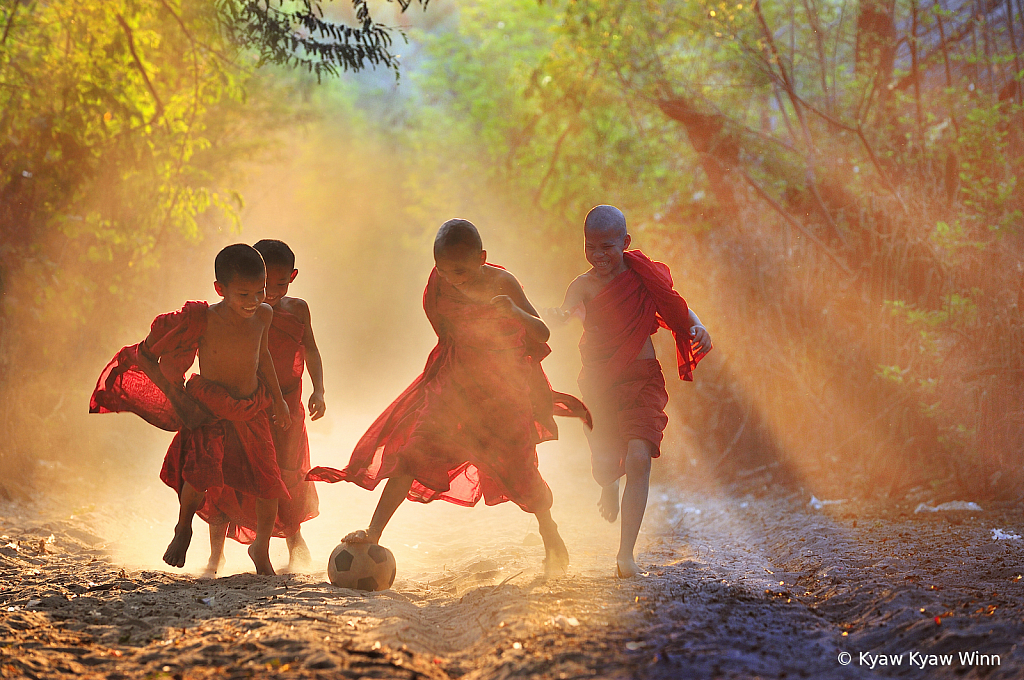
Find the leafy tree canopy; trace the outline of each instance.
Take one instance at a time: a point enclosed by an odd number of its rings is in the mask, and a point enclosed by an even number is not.
[[[318,79],[324,74],[336,75],[342,71],[359,71],[368,66],[384,66],[398,72],[398,59],[392,51],[394,29],[376,22],[372,18],[368,0],[351,0],[350,12],[330,1],[312,0],[218,0],[216,4],[226,30],[238,44],[256,49],[261,63],[271,63],[301,68],[316,74]],[[430,0],[385,0],[398,4],[404,13],[414,2],[425,8]]]

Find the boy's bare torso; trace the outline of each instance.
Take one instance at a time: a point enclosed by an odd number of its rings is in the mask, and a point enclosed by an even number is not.
[[[200,374],[205,378],[224,386],[234,398],[242,399],[251,396],[258,387],[257,369],[259,364],[261,342],[272,319],[273,312],[269,305],[261,304],[254,315],[247,319],[242,319],[220,302],[208,308],[206,330],[200,339],[199,352]]]

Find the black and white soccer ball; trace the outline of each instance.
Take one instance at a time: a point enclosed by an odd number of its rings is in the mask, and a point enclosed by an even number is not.
[[[395,580],[397,568],[395,558],[389,549],[373,543],[352,543],[342,542],[331,553],[327,567],[328,576],[331,583],[336,586],[367,591],[378,591],[390,588]]]

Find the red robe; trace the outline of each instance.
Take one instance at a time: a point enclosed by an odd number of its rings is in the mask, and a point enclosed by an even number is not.
[[[187,394],[211,415],[209,420],[195,429],[186,429],[168,399],[143,371],[139,362],[138,344],[122,349],[102,372],[90,402],[91,413],[133,412],[160,428],[177,432],[166,454],[160,478],[179,494],[185,480],[198,490],[207,492],[206,501],[198,513],[204,520],[218,522],[225,520],[215,504],[219,496],[235,489],[262,498],[288,499],[289,495],[278,467],[267,409],[272,400],[262,381],[254,394],[244,399],[234,399],[223,386],[194,374],[185,387]],[[179,311],[161,315],[154,320],[150,336],[153,340],[150,350],[160,361],[161,373],[174,384],[182,385],[185,373],[195,360],[200,340],[206,329],[208,304],[204,302],[189,302]],[[255,513],[250,516],[235,516],[228,519],[255,531]]]
[[[690,341],[689,307],[674,289],[670,271],[665,264],[651,260],[638,250],[624,252],[624,261],[628,269],[617,276],[586,305],[583,339],[580,344],[583,367],[578,381],[584,398],[594,415],[594,428],[587,432],[592,452],[592,471],[597,482],[604,486],[623,476],[627,442],[631,439],[644,439],[654,444],[656,457],[660,455],[660,445],[668,418],[664,411],[668,398],[660,363],[656,360],[636,360],[648,337],[662,327],[670,329],[675,339],[679,377],[684,380],[692,380],[692,371],[704,354],[693,356]]]
[[[280,473],[291,497],[280,499],[273,537],[290,537],[299,530],[301,523],[318,516],[318,497],[313,483],[304,479],[310,468],[308,443],[302,395],[302,377],[305,367],[305,349],[302,343],[306,326],[298,317],[276,307],[269,333],[269,347],[282,392],[291,416],[291,425],[286,431],[276,427],[271,428]],[[226,488],[222,493],[217,493],[214,503],[225,517],[255,517],[255,497]],[[247,545],[255,540],[255,531],[246,526],[231,521],[227,530],[227,536]]]
[[[589,412],[577,398],[552,391],[539,362],[551,351],[546,344],[529,340],[521,322],[501,315],[495,306],[472,301],[432,270],[424,294],[424,309],[439,339],[422,373],[380,416],[358,442],[346,469],[314,468],[308,478],[320,481],[348,480],[372,491],[382,479],[397,475],[413,475],[414,481],[408,499],[425,503],[439,498],[462,506],[474,506],[482,497],[488,506],[510,500],[530,513],[550,508],[552,501],[551,491],[539,473],[536,444],[558,437],[553,415],[578,417],[590,424]]]

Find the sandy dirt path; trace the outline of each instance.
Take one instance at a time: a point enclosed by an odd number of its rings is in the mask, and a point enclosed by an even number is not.
[[[986,507],[982,512],[913,514],[915,499],[883,504],[849,502],[814,511],[802,493],[768,492],[748,478],[744,488],[762,488],[756,495],[734,488],[712,496],[655,489],[639,558],[649,575],[627,582],[610,577],[615,528],[572,519],[597,513],[589,505],[561,523],[574,562],[567,576],[545,580],[539,572],[542,552],[528,517],[509,508],[444,508],[439,514],[407,513],[419,543],[395,545],[401,573],[392,590],[370,595],[329,586],[322,571],[265,577],[240,572],[214,580],[129,566],[104,533],[110,519],[95,509],[64,516],[50,508],[0,505],[0,678],[246,678],[605,678],[760,677],[764,678],[957,677],[1017,678],[1024,674],[1024,539],[993,540],[991,529],[1024,535],[1024,515],[1019,505]]]

